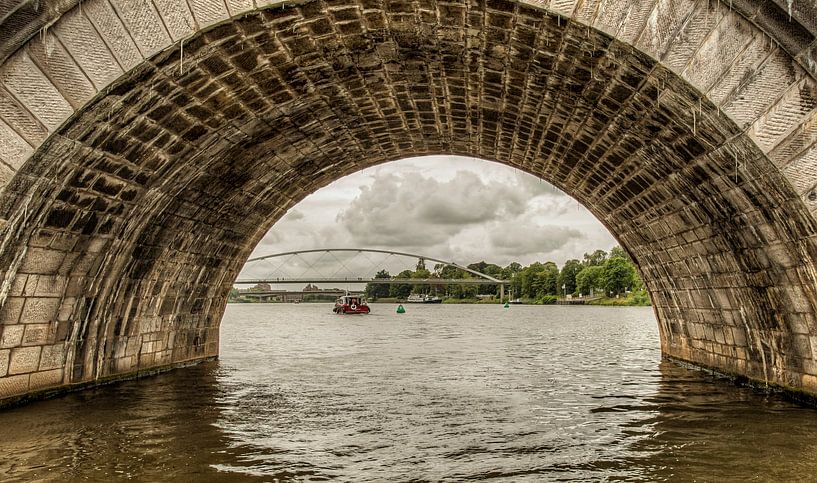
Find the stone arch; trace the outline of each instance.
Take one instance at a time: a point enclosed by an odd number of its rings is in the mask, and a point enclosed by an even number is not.
[[[292,6],[198,0],[139,2],[92,0],[66,12],[47,30],[11,55],[0,68],[0,164],[3,170],[0,303],[0,399],[147,372],[218,355],[218,324],[232,280],[256,242],[289,207],[314,190],[358,169],[407,156],[440,153],[459,154],[502,162],[550,181],[588,207],[615,235],[638,263],[654,301],[665,355],[795,390],[817,392],[811,334],[815,331],[815,171],[815,81],[791,45],[773,42],[755,23],[720,2],[651,1],[553,2],[545,7],[510,1],[310,1]]]

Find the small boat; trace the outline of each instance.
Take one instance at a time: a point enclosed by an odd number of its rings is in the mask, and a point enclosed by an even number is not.
[[[335,302],[333,312],[337,314],[370,314],[370,309],[363,297],[356,295],[347,295],[340,296]]]
[[[412,294],[406,299],[406,303],[428,303],[432,304],[437,303],[442,303],[442,299],[438,297],[425,294]]]

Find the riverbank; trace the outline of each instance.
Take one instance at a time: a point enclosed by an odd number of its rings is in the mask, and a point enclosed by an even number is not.
[[[620,296],[619,298],[603,297],[587,301],[585,305],[612,306],[651,306],[651,300],[646,291],[639,291]]]
[[[576,303],[579,299],[572,299],[573,303],[568,305],[626,306],[651,306],[651,301],[647,292],[641,291],[618,297],[601,297],[584,299],[582,303]],[[474,304],[478,305],[487,304],[502,304],[498,298],[488,299],[466,298],[444,298],[441,304],[456,305]],[[551,295],[535,299],[520,298],[518,304],[525,305],[556,305],[565,300]],[[388,297],[367,301],[371,304],[412,304],[405,301],[405,299]],[[292,304],[292,302],[274,301],[266,302],[230,299],[227,303],[252,304],[264,303],[285,304]],[[298,303],[330,303],[334,300],[306,300]]]
[[[490,299],[486,299],[466,298],[462,299],[456,298],[443,298],[442,304],[495,304],[499,304],[500,302],[498,298]],[[418,303],[407,302],[405,299],[397,298],[379,298],[375,300],[369,300],[368,303],[373,304],[401,304],[418,305]]]
[[[617,297],[606,297],[588,298],[584,299],[582,303],[575,303],[570,305],[624,306],[651,306],[651,301],[648,294],[644,291],[640,291]],[[551,295],[535,299],[519,298],[517,303],[521,305],[553,305],[560,304],[564,299]],[[444,298],[442,304],[499,304],[505,302],[500,302],[498,298],[490,299],[486,299],[466,298],[462,299],[454,298]],[[380,298],[380,299],[369,301],[369,303],[404,304],[406,300],[395,298]],[[579,299],[574,298],[572,301],[577,302]]]

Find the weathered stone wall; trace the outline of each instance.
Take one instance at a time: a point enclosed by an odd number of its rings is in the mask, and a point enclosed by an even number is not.
[[[2,178],[0,252],[0,398],[127,375],[214,356],[218,351],[218,326],[232,280],[257,241],[288,208],[314,190],[359,169],[408,156],[441,153],[463,154],[506,163],[552,182],[590,208],[635,258],[655,302],[664,352],[672,357],[817,394],[815,223],[817,169],[812,168],[817,130],[812,119],[817,98],[814,80],[791,53],[793,43],[778,44],[725,2],[648,1],[553,2],[544,8],[509,1],[313,1],[294,6],[256,10],[250,1],[137,2],[88,0],[0,65],[0,162]]]

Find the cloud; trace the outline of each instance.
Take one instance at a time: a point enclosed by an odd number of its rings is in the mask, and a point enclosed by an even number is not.
[[[572,242],[585,238],[584,234],[579,230],[562,226],[548,225],[543,226],[526,224],[519,219],[515,222],[491,231],[489,236],[493,253],[508,256],[518,256],[522,254],[550,254],[564,248]]]
[[[535,196],[530,187],[535,185],[516,186],[503,183],[489,183],[473,172],[459,170],[451,180],[441,181],[416,173],[377,173],[371,185],[362,187],[360,193],[349,205],[338,214],[337,220],[351,235],[354,242],[363,246],[400,247],[407,246],[426,247],[440,244],[470,226],[518,216],[524,213],[531,198]]]
[[[284,220],[291,221],[296,221],[304,219],[305,215],[300,211],[295,209],[291,209],[283,218]]]
[[[460,263],[470,263],[481,260],[504,266],[514,260],[526,265],[536,261],[552,260],[559,264],[597,248],[608,249],[615,244],[614,239],[596,219],[573,199],[551,185],[537,178],[496,163],[452,156],[436,156],[408,159],[373,167],[341,179],[307,197],[278,221],[254,251],[253,256],[303,249],[338,247],[378,248],[424,255]],[[381,263],[374,259],[378,264],[394,273],[414,266],[412,259],[392,260]],[[336,263],[330,257],[311,262],[322,271],[332,270]],[[289,271],[300,273],[301,267],[296,263]]]

